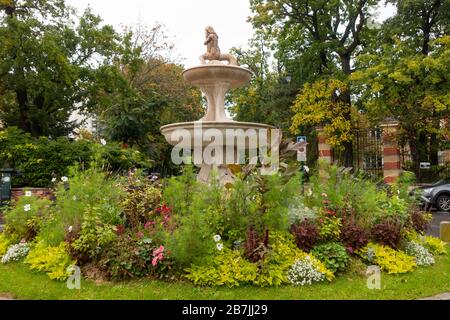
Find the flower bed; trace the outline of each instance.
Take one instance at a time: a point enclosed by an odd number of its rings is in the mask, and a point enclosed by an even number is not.
[[[385,272],[392,274],[411,272],[420,267],[434,264],[434,256],[446,253],[446,245],[438,239],[423,236],[430,217],[414,208],[414,200],[407,192],[407,183],[401,182],[389,189],[381,188],[357,176],[343,175],[335,168],[329,168],[328,180],[325,184],[316,177],[311,177],[311,193],[300,197],[300,177],[284,175],[264,176],[235,173],[242,177],[233,185],[225,188],[214,182],[207,185],[198,183],[191,168],[187,167],[184,175],[163,181],[148,179],[133,171],[126,177],[109,176],[93,166],[86,171],[74,171],[54,189],[54,202],[27,194],[16,201],[14,207],[5,213],[5,232],[0,235],[0,255],[3,263],[22,260],[29,269],[44,272],[52,279],[64,280],[72,274],[74,265],[79,266],[86,277],[99,277],[110,280],[120,280],[146,277],[150,279],[187,280],[202,286],[226,286],[231,287],[245,285],[266,286],[293,285],[305,286],[320,282],[330,282],[348,269],[351,261],[360,260],[368,265],[377,265]]]

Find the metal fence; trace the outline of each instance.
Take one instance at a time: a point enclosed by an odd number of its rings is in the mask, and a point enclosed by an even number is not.
[[[354,172],[362,172],[369,178],[377,181],[383,179],[383,160],[382,137],[382,132],[381,128],[375,128],[373,129],[361,129],[353,131],[353,139],[352,144],[353,148],[353,165],[352,167]],[[334,162],[342,166],[344,162],[344,151],[333,151],[334,158]]]

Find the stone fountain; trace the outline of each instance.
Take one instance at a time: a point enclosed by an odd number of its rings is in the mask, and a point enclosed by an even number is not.
[[[205,116],[198,121],[185,123],[177,123],[164,126],[160,129],[166,140],[172,145],[181,148],[194,149],[194,163],[201,168],[198,177],[198,181],[208,182],[211,177],[212,170],[216,170],[222,184],[232,183],[235,177],[230,169],[230,164],[240,164],[236,141],[245,134],[246,144],[240,148],[247,149],[254,148],[254,144],[249,143],[253,139],[259,145],[262,139],[261,132],[266,133],[275,128],[268,125],[256,123],[236,122],[229,118],[225,112],[225,96],[228,91],[245,85],[251,80],[252,72],[245,68],[239,66],[236,59],[231,54],[222,54],[218,45],[218,37],[213,28],[209,26],[206,30],[206,40],[207,52],[200,57],[201,65],[187,69],[183,73],[183,77],[186,83],[199,88],[206,97],[207,101],[207,111]],[[219,148],[221,155],[216,157],[214,163],[207,163],[207,161],[195,161],[195,152],[202,152],[209,147]],[[195,151],[195,146],[200,150]],[[230,148],[232,153],[230,158]],[[227,61],[227,64],[222,61]]]

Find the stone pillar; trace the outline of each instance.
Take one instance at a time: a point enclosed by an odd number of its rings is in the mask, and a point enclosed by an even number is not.
[[[326,170],[326,166],[332,165],[333,161],[333,155],[331,146],[327,142],[327,137],[322,127],[317,127],[316,130],[318,134],[318,152],[319,156],[318,161],[318,170],[319,178],[323,181],[327,180],[329,177]]]
[[[441,240],[445,242],[450,243],[450,222],[446,221],[442,222],[441,221],[440,228],[440,236]]]
[[[382,129],[383,145],[383,165],[384,181],[386,184],[390,184],[394,183],[401,173],[400,154],[400,149],[398,143],[398,122],[394,121],[386,122],[380,125]]]
[[[320,161],[330,165],[333,163],[333,155],[332,150],[330,145],[326,142],[327,138],[322,127],[317,127],[319,128],[316,128],[318,135],[318,141],[319,161]]]

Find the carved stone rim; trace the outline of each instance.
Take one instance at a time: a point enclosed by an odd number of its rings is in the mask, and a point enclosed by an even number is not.
[[[181,128],[185,129],[194,128],[195,123],[201,123],[203,129],[233,129],[257,128],[264,129],[277,129],[274,126],[265,124],[248,122],[224,121],[217,122],[215,121],[197,121],[193,122],[187,122],[171,124],[166,125],[161,127],[159,131],[167,131],[172,129]]]
[[[188,68],[181,73],[183,74],[191,70],[197,69],[208,68],[228,68],[237,69],[248,72],[249,73],[253,75],[253,72],[246,68],[239,66],[230,65],[224,64],[207,64],[203,65],[200,65]]]

